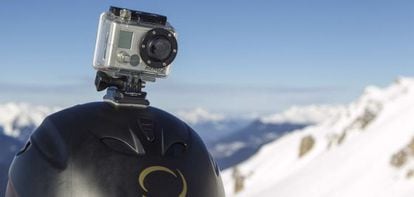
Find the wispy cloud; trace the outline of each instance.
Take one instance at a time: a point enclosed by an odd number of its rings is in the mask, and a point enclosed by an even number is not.
[[[84,82],[74,83],[52,84],[44,84],[14,83],[10,83],[0,82],[0,102],[26,102],[44,105],[53,106],[67,106],[94,100],[98,98],[95,90],[92,84],[88,85]]]
[[[294,105],[324,104],[329,103],[342,103],[352,99],[358,93],[353,93],[348,89],[344,87],[324,86],[318,87],[305,86],[301,87],[274,86],[244,85],[199,84],[179,83],[180,82],[165,83],[161,83],[152,85],[150,84],[147,90],[153,103],[165,107],[172,107],[175,109],[183,109],[188,108],[201,107],[217,111],[246,112],[273,112],[282,110]]]
[[[52,84],[48,85],[40,84],[18,84],[4,83],[0,83],[0,89],[4,94],[4,92],[9,93],[59,93],[57,92],[68,93],[77,92],[83,89],[84,86],[80,84],[68,84],[56,85]]]
[[[148,98],[152,104],[161,108],[174,111],[184,109],[189,109],[199,107],[219,111],[235,113],[240,112],[273,112],[282,110],[294,105],[322,104],[329,103],[337,103],[344,102],[343,98],[350,95],[350,91],[346,88],[342,87],[314,87],[308,86],[298,87],[276,86],[242,85],[216,84],[195,84],[179,82],[172,80],[160,80],[156,83],[149,83],[145,89],[148,93]],[[0,83],[0,89],[2,93],[0,96],[0,102],[9,101],[17,101],[37,103],[47,105],[53,105],[64,106],[93,101],[97,101],[101,100],[103,93],[97,93],[94,86],[89,79],[87,80],[80,80],[75,83],[53,84],[34,84],[22,83],[18,84],[6,83]]]

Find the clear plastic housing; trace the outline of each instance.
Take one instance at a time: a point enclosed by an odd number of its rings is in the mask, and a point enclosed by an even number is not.
[[[93,63],[93,67],[97,70],[105,72],[113,77],[126,76],[138,76],[145,81],[155,81],[156,78],[161,78],[166,77],[169,73],[170,67],[171,65],[161,68],[154,68],[147,65],[142,59],[140,55],[140,44],[146,34],[154,28],[164,28],[171,32],[175,37],[176,35],[173,28],[169,24],[166,26],[147,24],[141,24],[137,21],[133,22],[127,22],[123,21],[118,17],[109,12],[101,13],[97,34]],[[126,39],[125,35],[129,36]],[[129,35],[132,35],[130,39]]]
[[[106,13],[102,13],[100,17],[100,19],[97,34],[95,49],[94,53],[93,66],[96,69],[101,69],[105,68],[105,60],[107,53],[107,49],[109,37],[110,32],[109,32],[111,24],[110,20],[106,19],[107,15]]]

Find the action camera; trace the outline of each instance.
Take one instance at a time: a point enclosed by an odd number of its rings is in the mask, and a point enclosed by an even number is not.
[[[96,70],[104,72],[112,78],[136,76],[143,81],[155,81],[156,78],[162,78],[168,75],[171,64],[175,58],[178,50],[175,30],[167,21],[166,17],[161,15],[121,8],[115,7],[111,7],[108,11],[101,14],[99,24],[94,56],[93,66]]]

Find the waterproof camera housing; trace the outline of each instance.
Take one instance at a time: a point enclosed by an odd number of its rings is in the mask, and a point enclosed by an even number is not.
[[[93,67],[97,70],[104,73],[109,77],[114,78],[137,78],[143,81],[154,81],[158,78],[165,78],[169,73],[171,64],[175,58],[178,50],[175,30],[167,21],[167,17],[161,15],[121,8],[115,7],[110,7],[109,11],[102,13],[100,17],[93,63]]]

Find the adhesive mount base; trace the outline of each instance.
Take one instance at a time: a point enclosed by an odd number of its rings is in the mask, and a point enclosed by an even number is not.
[[[125,106],[141,107],[145,108],[149,106],[150,102],[146,99],[146,92],[142,92],[130,94],[120,91],[118,88],[114,87],[109,87],[107,90],[105,97],[104,95],[104,100],[112,103],[116,105]]]

